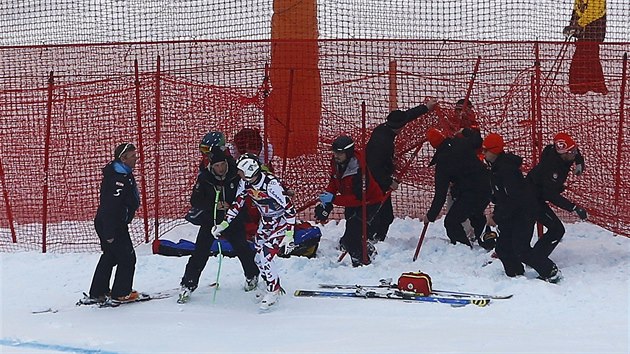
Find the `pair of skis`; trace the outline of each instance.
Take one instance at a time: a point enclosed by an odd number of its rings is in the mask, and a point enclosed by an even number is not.
[[[353,298],[376,299],[399,300],[409,302],[428,302],[449,304],[454,307],[459,307],[469,305],[484,307],[490,304],[494,300],[510,299],[513,295],[498,295],[451,291],[443,290],[432,290],[432,294],[427,296],[400,291],[395,284],[391,283],[391,279],[382,279],[378,285],[324,284],[319,284],[320,288],[329,290],[296,290],[293,296],[300,297],[312,297]],[[336,290],[354,290],[352,291],[334,291]]]
[[[342,290],[364,288],[365,289],[398,289],[397,284],[393,283],[391,277],[386,279],[380,279],[378,285],[342,284],[319,284],[319,288],[330,289],[340,289]],[[512,293],[508,295],[484,294],[467,292],[463,292],[444,290],[432,289],[432,294],[440,296],[463,297],[485,298],[493,300],[498,300],[509,299],[513,297]]]

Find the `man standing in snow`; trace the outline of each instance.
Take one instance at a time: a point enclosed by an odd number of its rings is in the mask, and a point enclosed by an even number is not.
[[[111,296],[111,300],[122,302],[135,301],[139,296],[138,292],[132,289],[135,270],[136,256],[129,232],[128,225],[132,220],[140,204],[139,194],[133,173],[138,157],[135,146],[130,143],[124,143],[117,146],[114,151],[114,160],[109,163],[102,169],[103,177],[100,188],[100,201],[95,220],[95,228],[100,240],[103,253],[100,258],[95,271],[90,289],[88,302],[104,302]],[[110,291],[110,280],[114,266],[117,267],[113,284]]]
[[[329,182],[324,192],[320,196],[320,202],[315,209],[317,221],[325,221],[333,208],[333,204],[343,206],[346,225],[344,234],[340,240],[340,248],[350,254],[353,267],[363,266],[363,245],[362,238],[363,230],[362,201],[363,193],[362,180],[364,171],[366,180],[367,228],[368,236],[374,232],[373,220],[383,199],[383,193],[374,179],[369,169],[366,170],[360,151],[356,151],[354,141],[348,136],[342,135],[334,140],[331,147],[333,154]],[[375,251],[374,246],[368,241],[367,250],[367,265],[371,262],[371,258]]]
[[[462,138],[446,138],[442,132],[434,128],[430,128],[427,132],[427,140],[436,151],[429,165],[435,165],[435,194],[430,208],[424,217],[424,223],[435,222],[446,200],[449,187],[454,201],[447,213],[444,222],[447,234],[452,244],[459,242],[472,247],[471,243],[465,232],[462,223],[468,218],[478,239],[484,230],[486,223],[484,211],[489,203],[490,195],[490,183],[488,174],[484,165],[478,158],[476,152],[481,146],[482,141],[479,131],[466,128],[462,130]]]
[[[258,158],[254,154],[245,153],[239,157],[236,164],[241,178],[237,192],[237,196],[226,214],[225,220],[212,228],[212,234],[217,237],[226,230],[238,215],[244,204],[246,198],[251,198],[261,214],[258,230],[255,239],[255,248],[256,252],[255,261],[266,284],[266,293],[262,299],[260,308],[264,310],[275,304],[283,291],[280,284],[279,275],[274,261],[277,254],[283,250],[285,255],[290,253],[294,247],[294,228],[296,217],[296,212],[290,199],[278,179],[270,173],[262,171]]]
[[[399,183],[394,177],[395,167],[394,163],[395,153],[395,140],[397,135],[404,127],[408,123],[427,113],[432,111],[437,104],[437,100],[433,98],[427,98],[425,103],[405,111],[397,110],[391,111],[387,117],[386,122],[379,125],[374,129],[366,146],[366,160],[368,170],[372,171],[374,178],[384,194],[389,190],[394,191],[398,188]],[[390,195],[382,204],[375,219],[375,234],[367,235],[375,241],[383,241],[386,237],[390,226],[394,219],[393,208]]]
[[[566,189],[564,184],[573,165],[575,164],[574,175],[581,175],[584,170],[584,160],[573,138],[566,133],[557,133],[554,138],[554,143],[544,148],[538,164],[528,173],[527,180],[534,186],[538,204],[538,212],[536,220],[547,228],[545,234],[535,244],[533,251],[537,257],[549,257],[562,238],[565,232],[563,224],[547,203],[547,201],[562,209],[576,213],[581,220],[587,220],[587,211],[560,194]],[[560,279],[561,275],[558,269],[555,276],[546,278],[545,280],[556,281]]]
[[[525,179],[521,171],[522,157],[504,151],[504,140],[499,134],[491,133],[484,139],[482,148],[485,159],[491,170],[493,213],[487,217],[488,225],[493,226],[498,226],[501,232],[496,244],[496,254],[501,261],[507,276],[512,277],[523,275],[524,271],[523,262],[536,270],[542,278],[551,279],[557,274],[557,267],[548,257],[534,254],[530,245],[535,222],[537,203],[533,187]]]
[[[213,226],[223,221],[226,212],[235,199],[240,180],[234,159],[219,147],[215,146],[207,153],[209,165],[199,173],[190,200],[192,207],[186,218],[190,222],[200,226],[195,243],[195,249],[188,262],[181,283],[182,288],[178,302],[183,303],[187,301],[191,293],[197,288],[200,276],[209,258],[212,244],[215,239],[211,232]],[[257,287],[259,271],[254,261],[254,252],[250,247],[246,239],[245,228],[245,213],[241,212],[231,221],[230,226],[221,233],[233,247],[236,255],[240,260],[246,279],[244,290],[249,292]]]

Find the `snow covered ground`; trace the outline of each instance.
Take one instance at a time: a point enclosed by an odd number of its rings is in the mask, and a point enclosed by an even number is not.
[[[418,261],[411,260],[422,225],[417,219],[398,220],[393,223],[388,240],[377,245],[379,254],[371,266],[353,269],[348,258],[338,264],[335,247],[343,231],[343,223],[332,222],[323,227],[323,236],[317,258],[280,259],[282,285],[288,292],[272,312],[260,314],[253,294],[240,290],[244,280],[238,259],[224,259],[219,288],[213,304],[213,288],[206,286],[216,279],[218,260],[211,257],[202,276],[201,285],[187,305],[178,305],[173,298],[106,309],[73,306],[88,288],[99,254],[43,254],[31,252],[0,254],[2,286],[0,290],[2,317],[0,329],[0,353],[384,353],[629,353],[629,308],[630,240],[587,223],[568,225],[565,238],[551,257],[563,271],[564,280],[556,285],[537,280],[535,271],[527,269],[525,277],[514,279],[505,277],[499,260],[483,267],[491,255],[480,248],[472,249],[448,244],[441,221],[430,226]],[[443,304],[402,302],[373,299],[296,298],[291,295],[297,289],[317,289],[318,283],[377,283],[379,278],[393,277],[395,282],[400,273],[419,269],[431,275],[435,289],[515,295],[512,299],[495,301],[486,307],[471,306],[456,308]],[[149,244],[137,248],[138,259],[135,282],[135,289],[151,292],[177,288],[187,259],[152,255]],[[194,239],[197,227],[184,224],[165,237],[176,241],[182,238]],[[32,311],[53,308],[57,313],[32,314]]]

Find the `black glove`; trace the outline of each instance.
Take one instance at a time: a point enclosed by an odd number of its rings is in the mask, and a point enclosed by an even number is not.
[[[582,220],[586,220],[588,216],[586,210],[576,205],[573,210],[579,217]]]
[[[486,230],[481,236],[477,238],[479,245],[485,249],[485,250],[489,251],[495,248],[497,239],[498,236],[496,232],[488,228],[486,228]]]
[[[321,222],[327,220],[333,208],[333,206],[330,202],[329,204],[322,205],[324,204],[318,204],[315,208],[315,216],[316,220]]]

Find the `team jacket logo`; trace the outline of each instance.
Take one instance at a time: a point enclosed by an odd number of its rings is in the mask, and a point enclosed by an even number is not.
[[[254,190],[248,190],[248,193],[252,199],[257,200],[269,199],[269,195],[266,192],[262,191]]]

